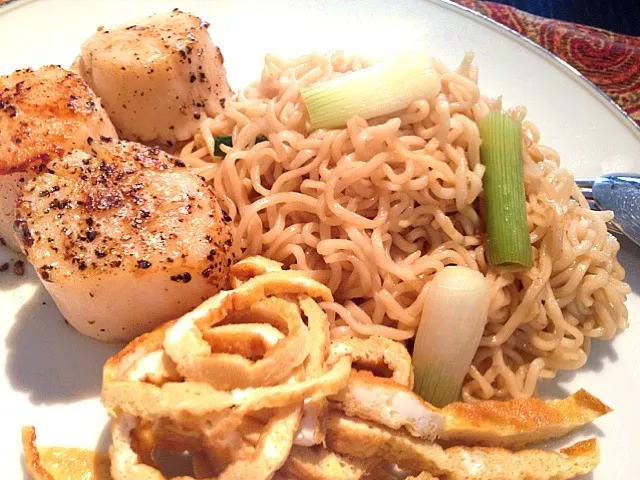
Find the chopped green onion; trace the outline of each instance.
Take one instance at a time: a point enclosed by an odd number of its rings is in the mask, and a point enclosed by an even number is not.
[[[463,266],[448,266],[436,273],[428,288],[420,323],[417,330],[412,357],[415,377],[414,391],[424,399],[438,408],[447,404],[458,400],[463,382],[478,347],[487,320],[489,305],[490,282],[482,273]]]
[[[429,99],[435,97],[441,90],[441,80],[433,65],[433,59],[423,52],[399,54],[387,60],[358,71],[348,73],[331,80],[302,88],[301,93],[309,114],[312,129],[341,127],[346,125],[348,119],[355,115],[368,119],[392,113],[404,109],[415,99]]]
[[[221,145],[226,145],[224,146],[232,147],[232,137],[230,136],[220,136],[215,138],[215,148],[214,152],[215,156],[225,157],[226,153],[222,150],[220,148]]]
[[[229,147],[232,147],[232,136],[219,136],[214,139],[215,145],[214,152],[215,156],[224,157],[226,156],[226,153],[220,148],[221,144]],[[268,140],[267,136],[259,135],[255,138],[255,143],[263,142]]]
[[[522,157],[522,132],[520,124],[503,113],[491,112],[478,124],[482,141],[480,153],[482,162],[486,168],[483,179],[488,239],[488,260],[491,265],[503,267],[513,270],[525,270],[533,267],[533,256],[527,222]]]

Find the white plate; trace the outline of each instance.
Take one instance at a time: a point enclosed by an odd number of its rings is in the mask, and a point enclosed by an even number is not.
[[[565,165],[574,171],[577,177],[586,178],[613,171],[640,171],[640,130],[597,90],[548,53],[494,23],[454,5],[438,1],[387,2],[382,0],[364,2],[271,0],[267,2],[150,0],[136,1],[39,0],[0,9],[0,75],[22,67],[49,64],[70,65],[81,43],[99,24],[110,25],[178,6],[211,21],[210,33],[224,53],[231,84],[236,88],[259,76],[264,53],[273,52],[289,57],[314,50],[322,52],[338,49],[380,57],[397,50],[424,47],[450,65],[456,65],[465,51],[476,51],[483,93],[503,96],[507,105],[526,104],[531,118],[542,131],[543,141],[559,150]],[[20,428],[24,424],[36,425],[41,443],[105,449],[108,445],[107,418],[98,401],[102,363],[115,349],[82,337],[64,324],[63,320],[31,269],[23,279],[6,272],[0,276],[0,376],[0,463],[4,478],[22,478]],[[640,251],[626,241],[619,256],[634,292],[628,300],[631,328],[611,343],[596,344],[585,368],[576,373],[559,375],[559,382],[543,384],[543,393],[557,396],[584,386],[616,410],[577,436],[595,435],[601,438],[602,461],[592,478],[605,480],[637,477],[640,467],[640,450],[636,436],[640,431],[640,373],[640,328],[634,323],[640,313]],[[0,262],[11,257],[10,252],[1,250]]]

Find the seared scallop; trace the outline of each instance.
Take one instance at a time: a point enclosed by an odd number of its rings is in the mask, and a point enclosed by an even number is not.
[[[110,29],[100,29],[83,44],[77,66],[81,75],[102,98],[109,115],[123,138],[145,142],[154,141],[168,143],[189,139],[195,133],[202,118],[213,116],[222,110],[225,102],[231,95],[220,50],[212,42],[207,30],[209,25],[194,15],[175,10],[168,14],[159,14]]]
[[[191,171],[179,160],[157,149],[134,143],[103,138],[91,141],[91,152],[77,151],[47,164],[46,171],[28,183],[17,211],[16,230],[27,256],[66,320],[81,333],[105,342],[124,342],[166,321],[177,318],[220,290],[226,281],[229,267],[232,263],[229,218],[220,208],[213,192],[203,179]]]
[[[13,234],[16,201],[21,194],[24,183],[35,176],[48,161],[61,157],[73,149],[88,149],[87,137],[116,136],[116,132],[98,98],[79,76],[58,66],[46,66],[37,70],[23,69],[6,76],[0,76],[0,235],[10,248],[19,251],[19,246]]]

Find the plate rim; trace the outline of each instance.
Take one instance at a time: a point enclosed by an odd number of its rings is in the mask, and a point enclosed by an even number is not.
[[[583,88],[600,105],[611,113],[610,121],[617,124],[617,128],[624,129],[631,134],[636,141],[640,141],[640,127],[623,109],[587,78],[564,61],[539,45],[513,30],[480,13],[458,4],[451,0],[426,0],[431,4],[449,11],[454,14],[458,14],[480,25],[485,25],[489,31],[501,35],[507,39],[515,37],[514,45],[518,48],[524,48],[533,53],[560,74],[574,80],[577,88]],[[47,0],[8,0],[8,3],[0,4],[0,17],[5,13],[10,13],[23,6],[30,7],[33,2]],[[633,468],[633,464],[628,456],[633,456],[633,449],[625,451],[622,464],[624,468]],[[607,429],[607,436],[611,435],[615,437],[618,428],[611,430],[611,434]],[[603,458],[600,464],[601,470],[605,462]],[[599,478],[597,469],[594,475]],[[21,461],[21,466],[24,472],[24,465]],[[627,330],[623,335],[629,335]],[[625,421],[621,419],[621,424]]]
[[[635,121],[621,106],[592,81],[569,63],[534,41],[503,24],[479,12],[460,4],[453,0],[425,0],[433,4],[439,4],[450,10],[466,16],[470,18],[474,18],[481,23],[486,23],[502,34],[510,36],[563,72],[576,80],[592,94],[632,132],[638,142],[640,142],[640,123]]]
[[[3,0],[5,1],[0,0],[0,15],[1,15],[13,9],[24,5],[25,4],[29,3],[34,0]]]
[[[638,142],[640,142],[640,123],[635,120],[614,100],[592,81],[569,63],[534,41],[501,23],[479,12],[458,3],[454,0],[422,0],[434,4],[438,4],[452,11],[490,26],[501,34],[510,36],[524,46],[546,60],[565,74],[577,81],[593,95],[630,130]],[[6,0],[0,3],[0,16],[12,10],[33,2],[35,0]]]

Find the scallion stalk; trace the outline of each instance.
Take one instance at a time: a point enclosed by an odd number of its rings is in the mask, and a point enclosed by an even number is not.
[[[215,144],[215,148],[214,153],[216,156],[225,157],[226,153],[219,146],[224,145],[232,148],[232,136],[219,136],[214,139]]]
[[[522,130],[520,124],[501,112],[491,112],[479,124],[480,136],[482,140],[480,152],[482,162],[486,168],[483,180],[486,215],[486,224],[488,236],[488,260],[491,265],[503,267],[513,270],[525,270],[533,267],[533,255],[527,223],[522,156]]]
[[[414,391],[424,399],[435,406],[440,407],[458,400],[463,382],[478,347],[488,315],[490,282],[482,273],[463,266],[448,266],[436,273],[428,288],[420,323],[417,330],[412,357],[415,378]]]
[[[423,52],[399,54],[387,60],[358,71],[349,73],[331,80],[302,88],[301,93],[309,114],[312,129],[328,128],[336,128],[344,126],[349,118],[355,115],[368,119],[392,113],[404,109],[415,99],[429,99],[435,97],[441,89],[441,80],[433,65],[433,59]]]
[[[232,147],[232,136],[219,136],[214,139],[215,144],[214,155],[221,157],[225,157],[226,153],[220,148],[221,144],[229,147]],[[258,135],[255,140],[255,143],[259,143],[268,140],[268,138],[262,135]]]

